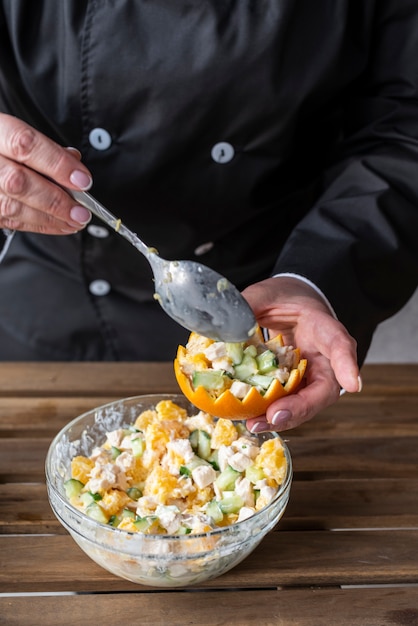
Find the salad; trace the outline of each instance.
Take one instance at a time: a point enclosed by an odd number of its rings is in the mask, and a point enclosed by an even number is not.
[[[132,424],[107,432],[105,441],[88,456],[76,455],[71,461],[71,477],[65,483],[66,494],[72,505],[100,523],[133,532],[148,534],[179,535],[203,533],[239,522],[255,514],[273,500],[286,476],[287,464],[281,439],[276,436],[261,443],[240,423],[225,419],[216,419],[206,412],[200,411],[193,415],[170,400],[162,400],[152,409],[143,411]]]
[[[247,419],[264,414],[271,403],[279,398],[296,390],[304,375],[307,363],[306,359],[301,359],[299,349],[285,344],[280,334],[265,342],[259,326],[254,336],[246,342],[238,343],[219,342],[192,332],[185,347],[179,345],[174,365],[176,379],[184,395],[198,408],[218,417],[225,417],[231,419]]]

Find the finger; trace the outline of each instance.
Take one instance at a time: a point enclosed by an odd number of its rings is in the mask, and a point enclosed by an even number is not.
[[[336,402],[339,396],[340,388],[336,380],[333,385],[330,380],[315,380],[314,382],[301,389],[296,393],[286,397],[286,403],[282,402],[278,402],[269,407],[267,420],[278,432],[294,428],[313,418],[317,413]]]
[[[65,148],[68,151],[79,161],[81,161],[82,156],[80,151],[76,148],[69,146]]]
[[[337,320],[321,313],[315,313],[310,316],[314,321],[314,327],[309,330],[311,337],[314,337],[315,351],[320,353],[328,359],[332,370],[336,379],[342,388],[350,392],[358,392],[361,388],[361,381],[357,358],[357,344],[353,337],[351,337],[343,325]],[[310,356],[308,350],[305,355],[309,360]]]
[[[355,340],[348,336],[339,335],[335,339],[330,356],[330,363],[336,378],[342,388],[349,392],[353,393],[361,391],[362,387],[362,383],[357,358],[357,348]]]
[[[273,403],[267,410],[266,416],[261,416],[248,421],[247,425],[251,432],[260,432],[264,430],[273,430],[280,432],[294,428],[311,419],[320,411],[334,403],[339,398],[340,386],[335,378],[327,360],[320,355],[312,365],[312,371],[308,376],[304,384],[296,393],[285,396]]]
[[[63,235],[75,233],[82,229],[89,220],[83,223],[80,220],[76,222],[66,222],[55,218],[43,211],[38,211],[10,198],[5,198],[0,195],[0,228],[6,228],[10,230],[15,230],[33,232],[41,234],[46,234]],[[77,216],[78,211],[84,207],[73,207],[71,214]]]
[[[258,434],[264,432],[279,432],[276,426],[268,422],[265,417],[261,416],[260,417],[247,420],[246,425],[249,431],[254,434]]]
[[[247,426],[252,433],[268,431],[273,431],[280,432],[292,429],[297,427],[313,418],[316,414],[337,400],[339,393],[339,388],[332,396],[328,395],[325,401],[323,392],[316,383],[286,398],[286,403],[278,401],[269,407],[268,416],[261,416],[247,421]]]
[[[0,227],[15,230],[23,230],[51,234],[67,234],[71,232],[75,232],[84,226],[90,219],[90,213],[82,207],[78,207],[69,195],[61,188],[32,170],[3,157],[0,157]]]
[[[0,114],[0,124],[2,132],[0,134],[0,154],[18,163],[22,164],[56,181],[63,186],[85,190],[91,186],[92,179],[88,170],[70,151],[63,148],[19,119],[5,114]]]

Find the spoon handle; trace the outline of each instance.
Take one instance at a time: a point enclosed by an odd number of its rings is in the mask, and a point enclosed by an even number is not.
[[[149,261],[149,256],[152,251],[136,234],[129,229],[114,215],[87,192],[67,189],[66,190],[72,197],[78,203],[91,211],[94,215],[100,219],[119,234],[126,239],[144,255]]]

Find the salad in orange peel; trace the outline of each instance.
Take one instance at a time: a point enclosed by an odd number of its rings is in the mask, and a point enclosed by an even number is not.
[[[175,375],[181,390],[191,403],[199,409],[216,417],[240,420],[264,415],[268,406],[281,397],[296,391],[305,373],[307,361],[300,356],[300,350],[291,346],[285,346],[281,334],[265,342],[260,327],[246,343],[227,343],[216,341],[192,332],[189,337],[186,346],[179,346],[174,364]]]

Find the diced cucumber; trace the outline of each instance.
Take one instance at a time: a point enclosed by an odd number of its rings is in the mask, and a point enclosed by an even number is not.
[[[242,497],[237,494],[232,495],[222,499],[218,502],[220,510],[225,514],[238,513],[240,509],[244,506],[244,501]]]
[[[128,518],[135,519],[136,517],[136,516],[135,512],[129,509],[125,508],[122,511],[122,518]]]
[[[206,509],[206,514],[211,517],[215,524],[222,522],[223,518],[223,513],[220,507],[218,502],[216,500],[212,500],[207,504]]]
[[[180,526],[176,532],[175,534],[181,536],[187,535],[191,533],[192,531],[193,530],[189,527],[184,526]]]
[[[246,427],[244,423],[239,422],[235,422],[235,427],[237,431],[239,436],[251,436],[251,434]]]
[[[207,459],[211,453],[211,437],[206,431],[197,429],[190,434],[189,439],[191,446],[193,450],[197,455],[203,459]]]
[[[119,516],[115,515],[111,515],[108,522],[108,525],[115,527],[119,527],[118,526],[120,523],[121,519]]]
[[[245,469],[245,477],[249,479],[252,484],[255,484],[259,481],[264,479],[265,478],[265,474],[263,468],[259,468],[254,465],[251,465]]]
[[[247,356],[256,357],[257,355],[257,349],[255,345],[251,344],[244,349],[244,357]]]
[[[219,475],[216,479],[215,482],[218,488],[222,491],[233,490],[235,485],[236,479],[241,475],[239,471],[235,470],[230,466],[228,465]]]
[[[275,354],[270,350],[266,350],[256,357],[258,369],[261,374],[264,374],[277,368],[277,360]]]
[[[201,458],[197,455],[194,455],[192,459],[183,467],[185,467],[191,472],[197,467],[203,465],[207,465],[211,466],[209,462]]]
[[[217,449],[213,450],[207,460],[212,466],[216,471],[219,471],[219,462],[218,458],[219,454],[219,450]]]
[[[101,500],[102,496],[98,493],[93,493],[89,491],[85,492],[80,494],[80,500],[85,507],[89,506],[90,504]]]
[[[256,359],[248,354],[244,354],[244,357],[241,363],[235,366],[235,377],[241,381],[245,381],[251,376],[258,373],[258,368]]]
[[[111,449],[111,456],[112,460],[114,460],[121,454],[121,450],[115,446],[112,446]]]
[[[227,376],[223,370],[205,370],[201,371],[196,371],[193,373],[192,382],[194,388],[201,386],[209,391],[214,390],[221,390],[225,387]]]
[[[194,430],[190,433],[189,438],[190,444],[194,452],[197,452],[198,448],[199,440],[199,430],[197,429],[195,430]]]
[[[244,352],[243,348],[245,343],[234,343],[226,342],[225,344],[226,352],[234,366],[242,362]]]
[[[132,500],[137,501],[141,496],[142,498],[142,493],[140,489],[136,487],[132,487],[127,490],[127,494]]]
[[[207,460],[211,453],[211,437],[207,432],[203,430],[198,430],[198,446],[197,453],[200,458]]]
[[[124,428],[124,433],[125,435],[129,435],[133,433],[137,433],[142,432],[132,424],[125,429]]]
[[[80,495],[82,489],[83,489],[84,485],[81,481],[77,480],[78,479],[71,478],[64,483],[65,492],[68,499],[71,499]]]
[[[131,440],[132,449],[132,453],[134,457],[141,457],[145,449],[145,442],[143,438],[139,437]]]
[[[254,386],[258,387],[259,388],[265,392],[267,390],[274,379],[272,376],[265,375],[261,374],[255,374],[248,377],[247,382]]]
[[[96,521],[100,523],[107,524],[109,520],[109,518],[105,513],[101,507],[96,502],[92,502],[92,503],[88,505],[85,511],[87,515]]]
[[[179,468],[180,477],[181,476],[191,477],[191,470],[187,467],[183,465]]]
[[[80,494],[80,500],[82,504],[86,507],[90,504],[94,502],[94,499],[91,493],[89,492],[85,492]]]
[[[154,516],[147,516],[145,517],[141,517],[137,518],[134,522],[135,527],[141,532],[145,533],[158,519],[158,517]]]

